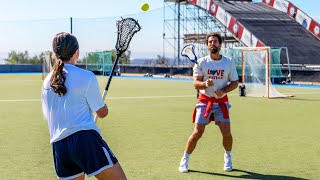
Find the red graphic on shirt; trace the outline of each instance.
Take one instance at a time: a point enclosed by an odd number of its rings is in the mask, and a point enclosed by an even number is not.
[[[208,69],[208,72],[209,78],[214,79],[223,79],[224,75],[224,70],[212,70]]]

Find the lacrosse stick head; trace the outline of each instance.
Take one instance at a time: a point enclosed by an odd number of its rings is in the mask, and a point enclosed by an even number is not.
[[[191,62],[196,63],[197,63],[197,56],[195,54],[195,46],[193,44],[189,44],[185,46],[184,47],[181,52],[181,54],[183,57],[187,57]]]
[[[121,54],[126,51],[134,34],[140,31],[141,27],[137,21],[135,19],[131,18],[126,18],[119,21],[117,21],[117,39],[116,46],[117,54]]]
[[[42,56],[43,61],[42,62],[42,68],[43,68],[42,70],[44,75],[46,76],[49,72],[53,70],[53,67],[54,63],[52,63],[52,52],[48,51],[46,52],[44,52]]]

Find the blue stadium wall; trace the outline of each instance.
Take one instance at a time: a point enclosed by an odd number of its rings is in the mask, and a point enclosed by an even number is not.
[[[192,68],[190,67],[157,67],[143,66],[121,65],[121,73],[126,73],[147,74],[145,73],[154,74],[163,74],[178,75],[176,74],[183,75],[192,76]],[[320,70],[312,69],[292,69],[291,72],[293,81],[312,82],[320,82]],[[33,65],[0,65],[0,73],[41,73],[42,71],[42,66],[37,64]],[[84,69],[86,67],[83,65],[76,65],[79,67]],[[284,75],[285,74],[289,74],[287,70],[283,70]],[[278,83],[282,81],[283,80],[277,80],[273,83]]]

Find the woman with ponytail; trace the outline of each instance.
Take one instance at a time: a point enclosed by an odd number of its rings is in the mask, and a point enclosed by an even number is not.
[[[102,98],[96,77],[92,72],[79,68],[75,66],[79,56],[79,46],[76,37],[68,33],[63,32],[56,35],[53,40],[52,45],[56,60],[53,71],[49,73],[43,83],[42,92],[42,106],[44,117],[48,122],[48,126],[50,135],[50,142],[53,148],[54,163],[57,175],[59,179],[85,179],[85,173],[89,176],[94,176],[99,179],[127,179],[118,161],[107,144],[102,138],[100,134],[100,130],[94,122],[94,112],[100,118],[105,118],[108,114],[108,109]]]

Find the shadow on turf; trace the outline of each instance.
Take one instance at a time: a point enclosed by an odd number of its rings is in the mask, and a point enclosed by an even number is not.
[[[301,178],[288,176],[276,175],[261,174],[247,171],[243,170],[235,169],[232,170],[235,172],[241,172],[246,173],[245,175],[241,175],[237,176],[238,175],[225,174],[209,172],[206,172],[194,170],[189,170],[190,173],[199,173],[212,175],[219,176],[235,178],[253,179],[270,180],[309,180],[307,179]]]

